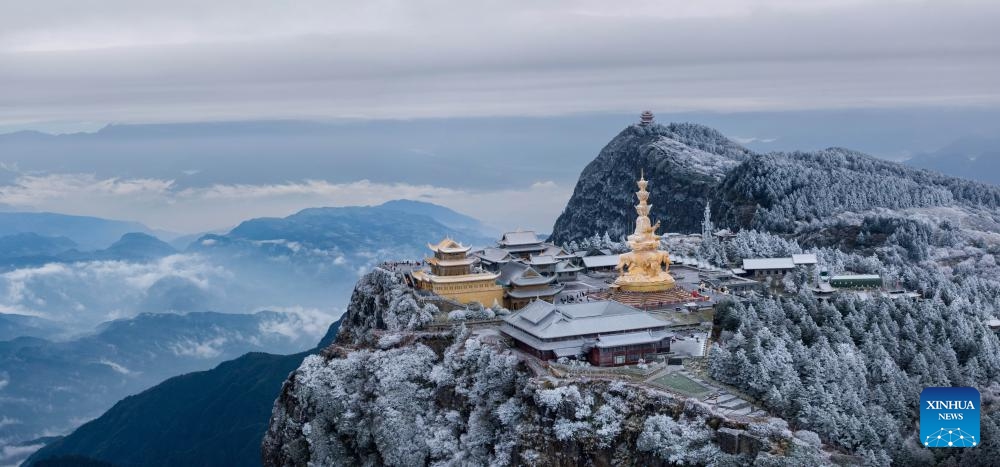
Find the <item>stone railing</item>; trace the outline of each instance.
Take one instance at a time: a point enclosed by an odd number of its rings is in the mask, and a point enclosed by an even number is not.
[[[438,307],[441,313],[447,314],[448,312],[460,309],[467,309],[466,305],[453,299],[444,297],[425,291],[415,290],[415,297],[423,304],[431,303]]]
[[[564,376],[586,376],[597,377],[601,376],[618,377],[626,376],[636,378],[645,378],[666,367],[665,365],[658,363],[647,364],[647,368],[642,369],[635,365],[616,367],[605,367],[574,365],[561,364],[557,362],[551,361],[546,363],[550,369],[555,371]]]
[[[503,323],[503,319],[488,319],[486,320],[467,320],[445,321],[438,321],[425,325],[425,330],[436,331],[447,330],[465,323],[466,329],[474,329],[488,327],[498,327]]]

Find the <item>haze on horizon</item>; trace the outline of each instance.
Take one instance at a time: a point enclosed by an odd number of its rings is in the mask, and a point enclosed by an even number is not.
[[[758,150],[848,146],[897,161],[971,134],[996,134],[1000,111],[1000,34],[1000,5],[986,1],[760,1],[632,2],[627,10],[608,2],[338,2],[305,1],[286,6],[263,1],[102,2],[100,6],[65,0],[3,5],[0,17],[0,133],[29,129],[55,133],[96,130],[108,124],[242,122],[249,126],[235,133],[208,125],[199,136],[101,140],[102,136],[75,139],[71,148],[20,144],[0,145],[0,201],[7,209],[42,210],[139,220],[153,227],[188,232],[224,228],[248,217],[287,214],[313,205],[373,204],[398,197],[441,203],[501,227],[531,227],[545,232],[563,206],[583,165],[641,109],[653,109],[663,122],[678,117],[708,124]],[[315,121],[356,130],[364,137],[317,140],[271,138],[263,145],[246,132],[252,121]],[[395,128],[380,141],[382,124]]]

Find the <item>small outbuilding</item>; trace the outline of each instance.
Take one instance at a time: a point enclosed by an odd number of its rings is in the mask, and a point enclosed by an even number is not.
[[[883,284],[882,278],[876,274],[853,274],[849,275],[835,275],[830,278],[830,285],[835,288],[868,289],[880,288]]]

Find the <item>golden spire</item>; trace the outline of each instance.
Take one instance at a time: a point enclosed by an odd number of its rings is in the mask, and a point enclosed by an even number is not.
[[[649,193],[646,189],[648,182],[644,177],[644,170],[641,169],[640,179],[636,182],[640,190],[636,192],[638,203],[635,207],[637,214],[634,233],[626,238],[631,251],[620,255],[617,269],[622,272],[615,282],[615,287],[623,290],[636,291],[660,291],[669,289],[674,286],[674,280],[668,273],[670,261],[668,252],[660,250],[659,237],[656,233],[660,223],[652,224],[649,218],[649,214],[652,206],[648,203]]]

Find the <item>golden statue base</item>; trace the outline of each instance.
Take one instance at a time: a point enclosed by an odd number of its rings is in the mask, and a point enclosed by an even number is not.
[[[659,280],[629,281],[624,281],[620,278],[610,287],[616,291],[639,292],[660,292],[670,290],[676,286],[675,281],[672,277],[668,276]]]

